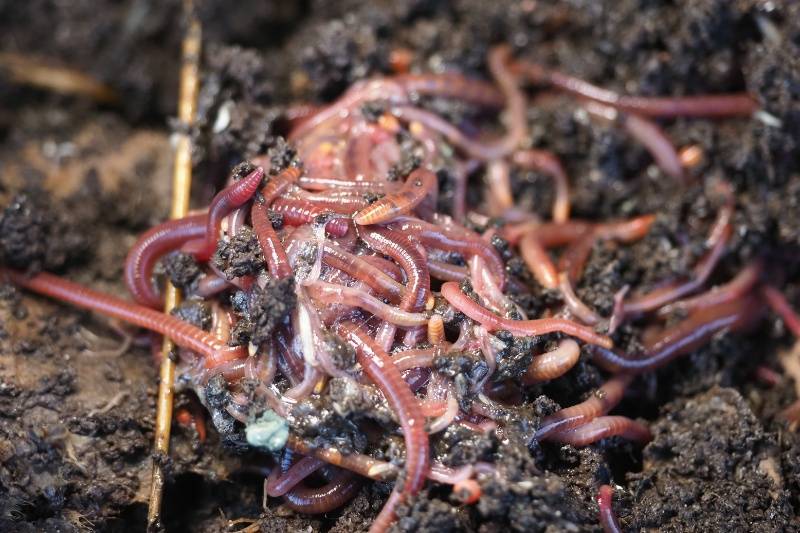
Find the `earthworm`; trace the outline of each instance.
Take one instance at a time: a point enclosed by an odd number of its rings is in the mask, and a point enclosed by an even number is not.
[[[569,245],[592,229],[599,238],[615,240],[627,243],[637,240],[645,236],[655,219],[655,215],[644,215],[630,219],[597,223],[572,219],[565,223],[545,222],[528,222],[507,226],[501,230],[501,235],[512,245],[516,245],[524,235],[533,231],[545,248]]]
[[[569,444],[576,447],[582,447],[612,436],[618,436],[644,445],[652,439],[652,434],[648,428],[642,424],[624,416],[600,416],[574,429],[552,435],[551,439],[563,444]]]
[[[473,479],[465,479],[454,484],[453,493],[457,496],[459,500],[468,505],[473,504],[480,500],[481,494],[482,493],[480,485]]]
[[[558,272],[565,274],[570,283],[577,283],[590,256],[595,243],[597,242],[597,234],[593,228],[586,232],[572,243],[561,255],[558,262]]]
[[[516,151],[511,158],[514,163],[522,168],[544,172],[554,180],[555,198],[552,210],[552,218],[555,223],[565,223],[569,218],[570,211],[569,188],[569,180],[559,159],[552,153],[544,150],[534,149]]]
[[[730,281],[697,296],[672,303],[657,310],[659,315],[666,316],[678,310],[683,312],[704,308],[731,301],[742,297],[759,282],[764,267],[760,261],[753,261],[746,266]]]
[[[772,309],[784,322],[786,326],[796,337],[800,339],[800,316],[794,311],[784,295],[780,293],[777,289],[770,285],[765,285],[761,290],[762,295]]]
[[[154,308],[163,307],[163,299],[153,287],[151,279],[153,268],[158,259],[166,253],[176,249],[188,241],[201,238],[206,234],[206,227],[207,215],[203,214],[167,221],[150,229],[140,236],[130,250],[125,261],[124,278],[128,290],[135,301],[141,305]]]
[[[570,339],[562,339],[555,349],[534,357],[526,372],[522,378],[523,383],[530,384],[553,380],[563,375],[572,368],[578,361],[580,354],[580,348],[574,340]]]
[[[204,355],[206,367],[213,367],[231,360],[243,358],[246,352],[242,347],[233,348],[216,338],[212,334],[185,322],[173,316],[96,291],[47,273],[42,272],[30,277],[24,274],[10,269],[2,268],[0,274],[9,278],[13,283],[45,296],[66,302],[76,306],[106,315],[131,324],[153,331],[170,338],[179,346]]]
[[[489,162],[486,169],[486,194],[488,198],[488,206],[490,213],[497,216],[501,216],[514,205],[513,193],[511,189],[510,170],[508,163],[506,161],[498,159]]]
[[[428,319],[427,330],[428,342],[433,345],[436,346],[440,344],[444,341],[445,334],[444,329],[444,324],[442,316],[438,314],[433,314],[429,320]]]
[[[455,281],[460,282],[468,278],[469,276],[467,267],[430,259],[428,259],[427,264],[431,277],[445,281]]]
[[[428,319],[425,314],[405,311],[384,303],[366,292],[349,287],[317,281],[308,286],[313,298],[326,304],[341,304],[360,308],[396,326],[407,327],[427,325]]]
[[[599,521],[605,533],[623,533],[612,507],[613,490],[611,486],[607,485],[602,485],[599,489],[596,498],[599,510]]]
[[[292,195],[302,199],[307,200],[315,204],[325,207],[333,206],[337,208],[337,212],[350,212],[354,213],[365,207],[369,204],[363,193],[355,191],[345,190],[339,191],[335,190],[318,193],[311,193],[299,188],[292,191]]]
[[[442,285],[441,294],[452,306],[491,331],[506,330],[518,335],[541,335],[549,333],[560,332],[580,339],[585,342],[610,349],[612,342],[608,337],[596,333],[592,329],[569,320],[558,318],[548,318],[532,320],[513,320],[497,316],[464,294],[456,282],[447,282]]]
[[[695,291],[704,284],[713,271],[724,252],[732,231],[730,224],[726,224],[723,228],[723,233],[706,254],[695,266],[692,277],[688,280],[679,284],[656,289],[644,295],[639,296],[624,304],[624,315],[635,315],[648,312],[656,309]]]
[[[503,148],[502,156],[509,154],[519,146],[527,133],[526,120],[526,103],[524,95],[518,86],[518,79],[508,70],[508,64],[511,57],[511,48],[507,45],[498,45],[490,50],[488,56],[488,67],[495,81],[505,97],[505,112],[508,130],[504,137],[497,141],[497,145]]]
[[[502,315],[508,315],[512,313],[516,313],[518,318],[528,318],[522,310],[507,296],[502,291],[496,283],[493,275],[486,266],[483,260],[480,256],[473,256],[469,262],[470,279],[472,280],[473,289],[483,302],[495,312]]]
[[[416,75],[412,74],[398,76],[393,79],[408,92],[406,93],[463,100],[470,103],[489,108],[501,108],[506,100],[506,96],[490,83],[477,79],[467,78],[459,74],[449,73],[433,75],[429,74]]]
[[[735,330],[748,325],[758,313],[760,306],[753,298],[749,297],[700,309],[691,313],[687,318],[664,330],[639,358],[626,358],[609,349],[602,347],[592,347],[593,361],[607,371],[636,374],[653,370],[661,367],[677,357],[690,352],[705,344],[717,333],[726,329]]]
[[[519,61],[514,64],[514,70],[526,75],[533,83],[552,85],[571,94],[606,104],[621,110],[652,117],[720,117],[749,116],[759,109],[758,104],[751,95],[744,93],[674,97],[642,97],[621,95],[615,92],[601,88],[583,80],[549,69],[528,61]]]
[[[603,318],[594,311],[575,294],[574,290],[567,274],[563,272],[559,276],[559,288],[565,304],[571,313],[583,323],[591,326],[595,326],[603,322]]]
[[[412,172],[398,191],[387,195],[359,211],[353,218],[354,222],[360,225],[367,225],[384,223],[393,220],[396,216],[410,212],[425,199],[428,195],[435,194],[438,187],[438,182],[435,174],[426,169],[420,168]]]
[[[401,300],[406,290],[399,282],[379,268],[372,265],[368,259],[362,256],[356,256],[331,243],[325,243],[323,261],[332,267],[344,272],[353,278],[362,281],[371,287],[381,296],[393,302],[397,302]]]
[[[338,334],[347,340],[351,345],[355,346],[357,358],[364,371],[382,392],[400,421],[406,445],[405,479],[401,486],[397,482],[391,496],[371,526],[370,531],[377,532],[386,531],[394,519],[396,504],[419,491],[423,485],[429,469],[429,450],[428,437],[424,427],[424,418],[419,412],[419,407],[416,400],[394,364],[391,357],[385,352],[365,333],[352,323],[339,323],[336,329]]]
[[[300,226],[312,223],[319,216],[331,215],[334,211],[326,207],[316,205],[309,201],[301,199],[294,199],[281,197],[275,200],[271,206],[272,210],[283,215],[284,224],[291,226]],[[342,237],[347,233],[349,228],[347,219],[340,216],[334,216],[325,223],[325,228],[328,233],[336,237]]]
[[[336,190],[349,191],[357,191],[363,193],[388,193],[393,192],[399,189],[401,185],[397,182],[381,181],[353,181],[344,179],[313,177],[304,176],[299,178],[298,182],[300,186],[307,190],[320,191]]]
[[[438,353],[439,349],[435,347],[433,348],[424,348],[405,350],[394,355],[393,360],[398,369],[402,371],[420,367],[432,367],[434,359]]]
[[[202,276],[193,291],[192,295],[201,297],[202,298],[208,298],[229,289],[236,288],[233,284],[225,278],[214,273],[210,273]]]
[[[328,512],[341,506],[354,497],[360,489],[362,484],[361,480],[346,470],[337,469],[328,483],[319,488],[311,488],[301,485],[295,487],[284,495],[284,504],[295,511],[307,514],[320,514]]]
[[[650,153],[660,168],[667,174],[676,179],[681,180],[685,178],[684,168],[679,155],[673,143],[656,123],[646,118],[631,114],[621,118],[624,129],[634,138],[640,142]]]
[[[278,497],[282,496],[295,487],[307,477],[315,472],[327,463],[323,461],[312,457],[303,457],[284,472],[278,476],[279,469],[277,468],[270,474],[266,488],[267,494],[271,497]]]
[[[371,228],[360,231],[360,236],[371,248],[390,257],[400,265],[407,277],[406,292],[400,304],[401,309],[408,311],[418,311],[423,310],[430,291],[430,280],[426,261],[407,237],[408,232],[400,232],[385,228]]]
[[[432,463],[428,477],[432,480],[444,484],[455,485],[458,483],[470,478],[474,473],[475,468],[471,463],[457,468],[448,467],[439,463]]]
[[[405,280],[403,271],[399,265],[393,261],[377,255],[364,254],[359,256],[362,260],[379,269],[394,280],[396,282],[402,284]]]
[[[425,245],[443,250],[454,251],[468,257],[478,255],[485,261],[492,274],[498,277],[498,286],[502,289],[505,284],[505,265],[496,250],[479,236],[462,227],[452,225],[447,227],[436,225],[412,217],[400,216],[389,227],[405,234],[412,235]]]
[[[558,288],[559,282],[558,273],[554,264],[538,238],[536,231],[528,231],[522,238],[519,244],[520,254],[536,280],[540,284],[547,289],[554,289]]]
[[[334,448],[316,448],[307,442],[290,433],[287,442],[287,448],[302,454],[315,457],[328,463],[348,470],[365,477],[379,481],[388,481],[397,475],[397,467],[393,464],[378,460],[363,454],[356,453],[350,454],[343,454]]]
[[[197,240],[186,243],[182,249],[191,254],[199,261],[206,261],[212,256],[219,240],[220,224],[223,218],[229,214],[232,210],[242,205],[253,197],[263,180],[264,172],[262,168],[258,167],[246,176],[227,187],[218,193],[211,202],[208,213],[207,223],[204,240]]]
[[[555,434],[567,431],[575,428],[609,412],[622,400],[625,391],[633,378],[628,375],[620,375],[611,378],[583,402],[563,409],[542,419],[541,424],[535,435],[536,440],[548,440]]]
[[[271,275],[279,279],[286,278],[292,275],[292,270],[285,250],[269,219],[268,210],[265,203],[254,202],[251,212],[251,217],[253,226],[268,269]]]

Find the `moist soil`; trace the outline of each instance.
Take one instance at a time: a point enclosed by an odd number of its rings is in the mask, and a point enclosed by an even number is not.
[[[750,0],[690,0],[440,1],[436,0],[253,2],[205,1],[199,9],[204,23],[203,80],[195,139],[194,205],[204,205],[230,168],[253,155],[269,153],[274,167],[284,167],[294,156],[282,139],[281,109],[293,102],[329,102],[356,80],[391,72],[393,51],[411,51],[411,69],[427,72],[451,69],[486,78],[486,54],[492,43],[509,42],[517,53],[611,89],[644,96],[749,90],[769,115],[765,120],[676,120],[662,124],[677,146],[699,145],[704,155],[692,184],[681,187],[657,170],[645,151],[617,128],[589,122],[569,100],[544,97],[527,111],[534,146],[555,151],[570,176],[574,217],[602,220],[655,212],[659,218],[648,236],[631,246],[595,246],[577,292],[599,311],[624,284],[644,288],[693,266],[719,203],[709,183],[721,177],[733,184],[737,200],[733,242],[711,281],[726,281],[751,259],[765,256],[775,268],[769,275],[797,307],[800,290],[800,3]],[[618,412],[647,421],[656,438],[642,450],[615,437],[584,449],[527,443],[539,417],[582,400],[605,379],[585,358],[563,379],[525,391],[523,407],[508,416],[508,429],[499,437],[475,437],[448,430],[434,448],[439,459],[452,466],[483,460],[496,461],[501,477],[485,485],[479,504],[463,506],[445,488],[433,487],[399,511],[398,531],[600,531],[594,497],[599,483],[615,483],[614,507],[626,531],[783,531],[800,529],[800,439],[773,416],[797,397],[797,351],[780,320],[767,317],[752,332],[720,335],[705,347],[659,371],[637,379]],[[96,288],[122,294],[122,261],[136,235],[168,214],[171,160],[170,125],[174,116],[182,23],[179,1],[0,1],[0,49],[75,68],[109,84],[123,96],[120,104],[101,106],[81,98],[18,85],[0,70],[0,258],[5,264],[30,270],[47,269]],[[107,320],[0,285],[0,531],[143,531],[151,464],[157,373],[147,337],[129,334]],[[174,423],[163,521],[167,531],[316,531],[349,532],[365,530],[391,489],[370,483],[342,510],[317,517],[300,516],[271,500],[263,507],[262,482],[270,458],[250,453],[211,427],[203,442],[193,425]],[[517,204],[546,215],[553,192],[548,176],[520,171],[512,177]],[[475,120],[461,104],[435,101],[425,103],[451,119]],[[776,370],[782,379],[768,385],[753,377],[760,364]],[[470,194],[480,200],[483,175],[472,175]],[[618,344],[640,332],[636,324],[621,331]],[[552,295],[519,302],[531,311]],[[179,395],[177,403],[196,413],[192,397]]]

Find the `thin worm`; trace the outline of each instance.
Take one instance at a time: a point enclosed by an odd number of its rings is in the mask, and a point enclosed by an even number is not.
[[[367,225],[384,223],[392,220],[401,214],[408,213],[418,206],[428,195],[435,194],[438,187],[438,181],[435,174],[423,167],[415,170],[410,174],[401,188],[396,192],[387,195],[359,211],[353,218],[354,222],[360,225]]]
[[[433,314],[428,322],[427,328],[428,342],[435,346],[439,345],[444,341],[445,335],[443,317],[439,314]]]
[[[530,384],[553,380],[563,375],[575,366],[580,356],[580,347],[573,339],[563,339],[555,349],[534,357],[526,372],[522,378],[523,383]]]
[[[45,296],[66,302],[75,306],[94,311],[161,334],[171,339],[179,346],[203,355],[207,367],[213,367],[232,360],[245,358],[246,350],[242,347],[233,348],[218,339],[214,335],[170,315],[99,292],[44,272],[29,277],[22,273],[9,269],[1,268],[0,276],[6,276],[15,284]]]
[[[535,435],[536,440],[546,440],[553,435],[573,429],[611,411],[622,399],[626,389],[634,377],[627,375],[620,375],[611,378],[583,402],[563,409],[542,419],[540,428]]]
[[[502,229],[501,234],[511,245],[516,245],[524,235],[530,232],[535,232],[538,239],[545,248],[564,246],[572,243],[592,228],[598,238],[615,240],[627,243],[640,239],[646,235],[655,220],[655,215],[644,215],[630,219],[598,223],[573,219],[565,223],[529,222],[507,226]]]
[[[326,191],[331,190],[350,191],[364,193],[389,193],[394,192],[400,188],[401,184],[396,182],[382,181],[355,181],[344,179],[313,177],[302,176],[298,181],[299,185],[305,189],[315,191]]]
[[[447,226],[440,226],[411,217],[401,216],[390,227],[420,240],[424,245],[443,250],[454,251],[466,257],[479,256],[485,261],[492,274],[498,278],[498,286],[502,289],[505,284],[505,266],[496,249],[478,235],[461,226],[454,224]]]
[[[427,74],[417,75],[413,74],[397,76],[393,79],[404,88],[408,93],[429,96],[457,99],[488,108],[502,108],[507,98],[491,84],[481,80],[467,78],[457,73],[445,73],[443,74]]]
[[[370,532],[382,532],[387,530],[395,518],[395,506],[400,502],[417,493],[423,486],[429,470],[429,446],[428,437],[424,426],[425,422],[416,399],[393,362],[391,357],[376,344],[374,340],[352,323],[339,323],[336,329],[338,333],[356,348],[357,359],[367,375],[378,387],[384,395],[400,421],[406,445],[405,478],[402,484],[396,483],[391,496],[371,526]]]
[[[525,75],[534,83],[551,85],[569,93],[615,107],[621,110],[651,117],[718,117],[749,116],[759,109],[759,105],[751,95],[744,93],[674,97],[642,97],[622,95],[594,85],[584,80],[555,71],[527,61],[515,62],[513,69]]]
[[[517,165],[524,168],[543,172],[547,174],[554,180],[555,198],[552,211],[552,218],[555,223],[565,223],[569,219],[570,211],[569,188],[569,180],[560,161],[556,155],[548,151],[536,149],[519,150],[513,154],[512,161]]]
[[[167,221],[150,229],[140,236],[130,250],[125,261],[124,278],[127,287],[134,300],[141,305],[154,308],[163,307],[163,299],[152,285],[151,278],[154,266],[158,259],[166,253],[177,249],[188,241],[202,238],[206,233],[206,227],[207,215],[203,214]]]
[[[502,216],[506,211],[514,206],[513,194],[511,189],[510,170],[508,163],[501,159],[489,161],[486,170],[486,195],[489,202],[490,215]]]
[[[296,512],[307,514],[319,514],[326,513],[340,507],[355,496],[361,488],[362,481],[347,470],[338,470],[329,482],[321,487],[311,488],[303,486],[297,486],[284,495],[284,504]]]
[[[595,326],[603,322],[603,318],[599,315],[577,296],[567,274],[563,272],[559,275],[559,288],[563,299],[570,312],[583,323],[591,326]]]
[[[431,259],[428,259],[427,264],[431,277],[437,279],[445,281],[454,281],[461,282],[469,277],[468,268],[464,266],[458,265]]]
[[[599,510],[599,521],[605,533],[623,533],[612,507],[613,490],[611,486],[607,485],[602,485],[599,489],[596,498]]]
[[[622,123],[625,130],[648,150],[660,168],[668,175],[679,180],[685,179],[685,172],[679,155],[673,143],[662,129],[654,122],[646,118],[631,114],[622,117]]]
[[[796,338],[800,339],[800,317],[793,309],[783,294],[774,287],[770,285],[766,285],[762,288],[761,292],[767,302],[774,312],[779,315],[789,330],[794,334]]]
[[[268,210],[264,203],[256,202],[252,206],[251,215],[252,223],[267,266],[271,275],[279,279],[286,278],[292,275],[292,270],[285,250],[269,219]]]
[[[371,263],[366,257],[354,255],[327,241],[324,246],[323,262],[347,274],[354,279],[365,283],[383,297],[392,302],[397,302],[401,300],[406,290],[396,279]]]
[[[271,206],[272,210],[283,215],[284,224],[291,226],[300,226],[313,223],[317,217],[334,214],[336,209],[318,205],[306,200],[281,197],[276,199]],[[347,234],[349,227],[347,218],[339,217],[335,217],[325,223],[325,230],[334,237],[341,237]]]
[[[609,349],[598,347],[592,348],[594,362],[610,372],[637,374],[660,368],[677,357],[687,354],[705,344],[719,332],[727,329],[734,330],[742,328],[750,324],[757,315],[761,307],[751,296],[695,311],[682,321],[664,330],[646,351],[639,358],[627,358]]]
[[[659,315],[666,316],[678,310],[686,312],[709,307],[741,298],[759,282],[763,271],[763,264],[758,260],[750,263],[744,268],[730,281],[696,296],[667,305],[658,310]]]
[[[271,497],[279,497],[284,495],[300,483],[304,479],[318,470],[325,465],[324,461],[311,457],[304,457],[280,475],[272,475],[278,473],[278,468],[274,469],[269,478],[266,487],[267,494]]]
[[[590,328],[569,320],[558,318],[547,318],[535,320],[522,320],[518,321],[499,317],[464,294],[456,282],[447,282],[442,285],[441,292],[442,296],[455,308],[492,331],[506,330],[519,335],[541,335],[549,333],[560,332],[580,339],[585,342],[610,349],[613,343],[610,338],[597,333]]]
[[[537,282],[547,289],[557,289],[559,284],[558,272],[550,257],[538,238],[536,231],[529,231],[522,239],[519,245],[520,253],[527,266],[530,270]]]
[[[652,434],[648,428],[642,424],[624,416],[600,416],[583,425],[571,430],[553,435],[551,439],[563,444],[569,444],[576,447],[583,447],[612,436],[618,436],[644,445],[652,439]]]
[[[193,254],[198,261],[207,261],[213,254],[219,239],[220,225],[223,218],[236,208],[241,206],[252,198],[261,184],[264,176],[264,168],[258,167],[245,177],[235,182],[218,193],[210,204],[204,241],[199,240],[190,242],[184,245],[184,251]]]
[[[308,286],[311,296],[315,299],[328,305],[339,304],[360,308],[394,325],[401,327],[426,326],[429,320],[425,314],[405,311],[384,303],[368,293],[354,288],[320,281],[316,281]]]

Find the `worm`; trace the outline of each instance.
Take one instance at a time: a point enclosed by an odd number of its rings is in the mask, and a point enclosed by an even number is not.
[[[177,249],[188,241],[202,238],[206,233],[206,227],[207,215],[203,214],[168,221],[151,228],[140,236],[130,250],[125,261],[124,280],[131,295],[136,302],[147,307],[158,308],[163,306],[163,299],[157,291],[153,288],[151,278],[154,266],[158,259],[168,252]]]
[[[410,327],[427,325],[429,319],[422,313],[408,312],[386,304],[366,292],[354,288],[320,281],[316,281],[308,287],[313,298],[328,305],[341,304],[360,308],[394,325],[402,327]]]
[[[582,447],[612,436],[618,436],[638,443],[645,444],[653,439],[649,429],[642,424],[624,416],[602,416],[574,429],[552,435],[551,439],[563,444],[569,444],[576,447]]]
[[[357,358],[364,371],[382,392],[400,421],[406,445],[405,478],[404,483],[397,483],[389,499],[371,526],[370,531],[375,532],[386,531],[395,518],[395,506],[407,497],[415,494],[422,488],[429,469],[429,449],[428,436],[424,427],[425,418],[421,415],[417,401],[388,354],[379,347],[372,338],[354,324],[345,322],[337,325],[336,332],[355,347]]]
[[[173,316],[96,291],[44,272],[29,277],[22,273],[10,269],[2,268],[0,274],[8,278],[15,284],[45,296],[60,300],[158,333],[170,338],[179,346],[203,355],[207,367],[213,367],[235,359],[241,359],[247,354],[243,347],[230,347],[210,333],[185,322]]]
[[[325,243],[324,248],[323,262],[347,274],[354,279],[364,282],[381,296],[393,302],[399,302],[405,294],[406,290],[396,279],[371,263],[369,258],[354,255],[331,243]]]
[[[528,231],[522,238],[519,244],[520,253],[527,266],[530,270],[537,282],[547,289],[557,289],[559,284],[558,272],[550,257],[537,236],[537,231]]]
[[[271,206],[272,210],[283,215],[284,224],[291,226],[300,226],[313,223],[320,216],[330,216],[336,211],[327,207],[318,205],[306,200],[281,197],[275,200]],[[343,237],[349,230],[348,218],[334,216],[325,223],[325,228],[328,233],[336,237]]]
[[[359,211],[353,218],[354,222],[360,225],[367,225],[384,223],[392,220],[401,214],[408,213],[418,206],[428,195],[435,194],[438,186],[437,176],[427,169],[418,168],[409,175],[404,184],[398,191],[387,195]]]
[[[611,486],[607,485],[602,485],[599,489],[596,498],[599,510],[599,521],[605,533],[623,533],[612,507],[613,490]]]
[[[465,295],[456,282],[445,282],[441,288],[441,294],[452,306],[472,319],[493,331],[506,330],[519,335],[541,335],[549,333],[560,332],[580,339],[587,343],[610,349],[612,342],[610,338],[599,334],[587,327],[566,319],[556,318],[548,318],[532,320],[512,320],[497,316],[487,309]]]
[[[253,197],[262,182],[264,175],[264,170],[260,166],[246,176],[220,191],[213,199],[209,208],[206,230],[204,240],[197,240],[186,243],[182,249],[191,254],[199,261],[206,261],[212,256],[219,240],[220,224],[223,218],[236,208],[242,205]]]
[[[524,168],[543,172],[547,174],[553,179],[555,186],[555,198],[552,210],[552,218],[555,223],[565,223],[569,218],[570,211],[569,188],[569,181],[565,171],[557,156],[548,151],[536,149],[528,149],[515,152],[512,157],[514,164]]]
[[[789,330],[798,338],[800,338],[800,317],[792,308],[784,296],[776,289],[772,285],[767,285],[762,288],[761,292],[767,302],[774,312],[780,316]]]
[[[573,367],[578,361],[580,354],[580,348],[574,340],[570,339],[563,339],[559,344],[557,348],[538,356],[533,359],[522,379],[524,384],[532,384],[555,379],[563,375]]]
[[[307,514],[322,514],[340,507],[355,496],[361,488],[362,482],[352,473],[346,470],[337,469],[328,483],[320,487],[312,488],[300,485],[293,488],[284,495],[284,504],[292,510]]]

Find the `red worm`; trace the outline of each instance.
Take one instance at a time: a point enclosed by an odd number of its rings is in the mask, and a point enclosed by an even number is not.
[[[402,86],[408,93],[429,96],[457,99],[488,108],[500,108],[504,105],[505,99],[504,95],[491,84],[485,81],[467,78],[459,74],[450,73],[435,75],[428,74],[416,75],[411,74],[397,76],[393,79]]]
[[[136,302],[142,305],[155,308],[163,307],[163,299],[153,287],[151,280],[153,268],[157,260],[169,251],[175,250],[188,241],[202,238],[206,233],[207,215],[197,215],[168,221],[152,228],[140,236],[129,252],[125,262],[124,277],[127,288]]]
[[[502,235],[511,245],[516,245],[524,235],[532,231],[535,232],[542,245],[546,248],[568,245],[584,235],[589,229],[593,228],[599,238],[617,240],[623,242],[630,242],[640,239],[646,235],[655,219],[655,215],[644,215],[632,219],[599,223],[577,220],[573,219],[564,223],[552,223],[528,222],[507,226],[502,229]]]
[[[632,380],[632,376],[626,375],[620,375],[610,379],[604,384],[587,399],[579,404],[563,409],[542,419],[541,426],[534,436],[538,440],[546,440],[556,434],[570,430],[607,413],[622,401],[625,390]]]
[[[278,476],[280,469],[275,468],[269,477],[266,487],[267,494],[271,497],[277,497],[282,496],[288,492],[310,475],[325,465],[325,462],[313,457],[304,457],[285,471]]]
[[[692,298],[679,301],[659,309],[658,314],[665,316],[677,310],[687,311],[705,308],[741,298],[759,282],[763,271],[763,267],[761,261],[754,261],[741,270],[731,281]]]
[[[254,230],[256,234],[269,271],[271,275],[279,279],[285,278],[292,275],[292,269],[285,250],[279,238],[272,225],[266,204],[256,201],[253,205],[251,212],[251,217]]]
[[[411,235],[421,240],[424,245],[443,250],[454,251],[468,258],[477,255],[483,259],[493,275],[497,277],[499,286],[503,288],[505,284],[505,265],[494,247],[479,236],[465,228],[454,225],[448,227],[435,225],[412,217],[401,216],[390,226],[405,235]]]
[[[291,226],[300,226],[313,223],[316,218],[321,215],[327,215],[336,211],[326,207],[317,205],[306,200],[300,199],[295,199],[282,197],[275,200],[272,206],[272,210],[283,215],[284,224]],[[349,227],[347,218],[338,217],[330,220],[326,223],[325,228],[328,233],[335,237],[341,237],[347,234]]]
[[[330,266],[346,273],[354,279],[364,282],[381,296],[393,302],[399,302],[407,290],[392,277],[379,268],[366,261],[364,257],[354,255],[330,243],[325,243],[323,261]]]
[[[611,486],[607,485],[602,485],[599,489],[596,499],[599,509],[599,521],[605,533],[623,533],[612,507],[613,490]]]
[[[316,191],[336,190],[366,193],[388,193],[393,192],[399,189],[401,185],[397,182],[381,181],[357,181],[346,179],[311,177],[303,176],[298,181],[299,185],[305,189]]]
[[[526,264],[537,281],[546,289],[554,289],[558,288],[559,283],[557,270],[552,260],[538,238],[536,231],[531,231],[526,234],[520,242],[519,246],[521,255]]]
[[[406,311],[421,311],[425,306],[430,290],[430,278],[425,258],[420,253],[414,244],[409,241],[405,234],[385,228],[371,228],[360,233],[361,238],[373,249],[390,257],[401,266],[407,277],[406,291],[400,304],[401,308]]]
[[[776,289],[769,284],[762,288],[762,293],[767,302],[770,306],[782,319],[789,330],[800,340],[800,317],[792,308],[784,296]]]
[[[538,356],[535,356],[522,379],[525,384],[529,384],[552,380],[561,376],[574,367],[580,356],[580,348],[574,340],[570,339],[564,339],[559,344],[557,348]]]
[[[754,297],[748,297],[701,309],[690,314],[687,318],[663,331],[642,356],[635,358],[627,358],[609,349],[593,346],[594,362],[608,371],[624,373],[637,374],[660,368],[677,357],[687,354],[707,343],[714,335],[726,329],[735,330],[749,325],[757,316],[762,306]]]
[[[514,66],[514,70],[526,75],[533,83],[548,84],[575,95],[609,105],[621,110],[651,117],[715,117],[748,116],[758,110],[758,104],[751,95],[743,93],[673,97],[641,97],[621,95],[615,92],[601,88],[583,80],[548,69],[531,62],[519,61]]]
[[[37,293],[129,323],[161,334],[171,339],[179,346],[205,356],[206,367],[214,367],[226,362],[244,358],[247,354],[245,347],[232,348],[209,333],[175,317],[146,307],[131,303],[111,295],[104,294],[44,272],[28,277],[24,274],[10,269],[0,269],[0,275],[6,276],[14,283]]]
[[[366,225],[385,223],[392,220],[401,214],[408,213],[418,206],[428,195],[435,194],[438,184],[436,175],[429,170],[420,168],[414,171],[409,175],[401,189],[396,192],[387,195],[359,211],[354,217],[355,224]]]
[[[564,444],[569,444],[576,447],[582,447],[612,436],[617,436],[643,444],[652,440],[652,434],[648,428],[642,424],[624,416],[601,416],[577,428],[553,435],[551,439]]]
[[[610,349],[612,342],[610,338],[597,333],[592,329],[567,319],[557,318],[547,318],[535,320],[512,320],[498,316],[465,295],[456,282],[445,282],[441,288],[441,294],[452,306],[491,331],[506,330],[519,335],[541,335],[549,333],[560,332],[580,339],[588,343]]]
[[[654,121],[635,115],[626,115],[621,118],[624,129],[635,139],[639,141],[649,152],[659,167],[671,177],[680,180],[685,178],[684,168],[676,148],[665,132]]]
[[[311,488],[301,485],[295,487],[284,495],[284,504],[295,511],[306,514],[321,514],[331,511],[340,507],[355,496],[361,488],[362,482],[353,473],[346,470],[337,470],[330,481],[321,487]]]
[[[389,499],[371,526],[370,532],[385,532],[394,520],[396,504],[419,491],[423,486],[429,470],[429,448],[428,435],[424,426],[426,420],[420,412],[419,404],[389,355],[378,346],[372,338],[352,323],[339,323],[336,329],[338,334],[356,348],[357,358],[367,376],[375,383],[382,392],[400,421],[404,436],[406,447],[405,476],[403,483],[397,482]]]
[[[351,287],[320,281],[315,281],[309,287],[309,294],[316,300],[328,305],[342,304],[346,306],[357,307],[366,311],[391,324],[402,327],[409,327],[426,325],[428,321],[427,316],[422,313],[405,311],[394,306],[386,304],[377,298],[364,291]]]
[[[258,167],[248,175],[232,184],[218,193],[214,198],[209,208],[206,231],[204,240],[189,242],[184,246],[184,250],[194,255],[197,260],[206,261],[213,255],[219,238],[220,224],[223,218],[236,208],[244,204],[251,199],[263,180],[264,172],[262,168]]]
[[[468,268],[465,266],[456,265],[436,260],[428,259],[427,263],[429,269],[430,275],[434,278],[445,281],[456,281],[460,282],[469,277]]]

